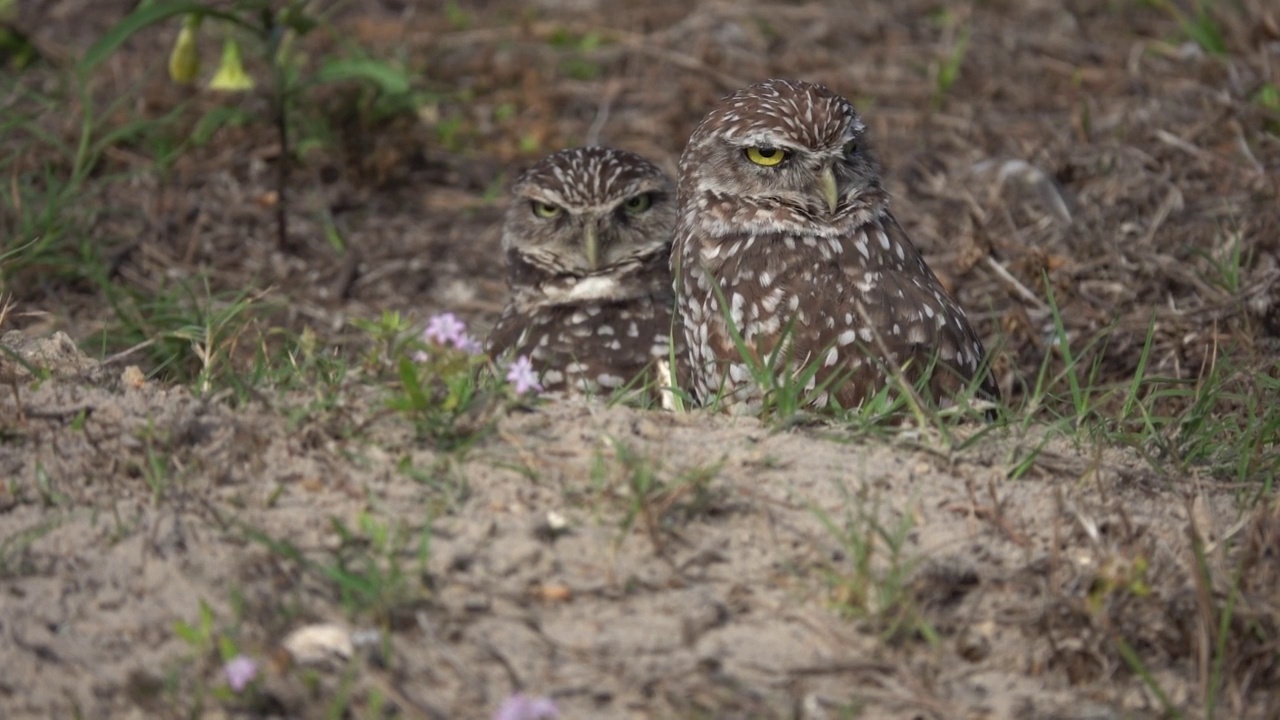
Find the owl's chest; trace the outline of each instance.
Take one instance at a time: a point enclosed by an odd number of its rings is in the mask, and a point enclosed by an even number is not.
[[[780,342],[805,359],[820,338],[834,331],[836,323],[847,319],[842,309],[852,287],[851,272],[857,274],[862,254],[850,246],[850,239],[812,236],[767,235],[743,238],[699,249],[699,259],[687,278],[688,292],[683,293],[686,333],[694,366],[700,370],[698,393],[705,394],[718,388],[734,388],[735,393],[749,390],[752,364],[759,366],[775,354]]]
[[[544,308],[531,317],[516,343],[518,351],[529,355],[535,367],[544,372],[544,384],[553,387],[562,383],[578,386],[584,383],[594,388],[612,389],[629,382],[656,358],[666,358],[669,345],[670,309],[649,296],[622,303],[593,303],[574,306],[556,306]]]
[[[723,293],[733,292],[743,294],[744,300],[780,292],[785,295],[804,286],[827,286],[846,276],[845,265],[857,265],[857,258],[849,255],[847,243],[841,239],[814,236],[760,235],[705,245],[699,249],[693,268],[695,291],[714,297],[718,290]]]
[[[702,248],[699,261],[687,275],[689,310],[698,321],[721,327],[727,320],[746,338],[776,333],[788,321],[793,319],[803,325],[809,322],[815,308],[837,304],[849,277],[842,267],[850,261],[840,240],[817,237],[773,236],[749,237]]]

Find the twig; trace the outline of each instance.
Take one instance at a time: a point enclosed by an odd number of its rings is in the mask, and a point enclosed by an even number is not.
[[[1235,127],[1237,144],[1240,149],[1243,156],[1248,160],[1256,174],[1263,177],[1266,177],[1266,169],[1253,153],[1239,125],[1236,123]]]
[[[1183,195],[1176,185],[1171,185],[1165,196],[1157,207],[1146,232],[1138,242],[1139,245],[1149,245],[1160,228],[1173,210],[1183,207]]]
[[[984,258],[986,264],[1022,298],[1036,306],[1039,310],[1047,311],[1048,307],[1045,303],[998,262],[989,255]]]
[[[588,130],[585,137],[585,145],[590,146],[599,145],[599,136],[609,118],[611,106],[621,89],[621,82],[615,79],[608,83],[599,105],[596,116]]]
[[[157,339],[153,338],[139,343],[131,347],[116,353],[103,359],[99,364],[102,366],[110,365],[138,351],[154,345]]]
[[[1236,169],[1237,164],[1199,147],[1184,139],[1179,137],[1168,131],[1158,128],[1154,133],[1157,139],[1202,160],[1216,162]]]

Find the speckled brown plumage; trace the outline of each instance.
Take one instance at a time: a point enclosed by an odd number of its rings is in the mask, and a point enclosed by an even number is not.
[[[925,394],[943,404],[979,372],[984,360],[984,347],[963,312],[938,281],[889,210],[889,200],[866,142],[865,127],[848,101],[818,84],[771,80],[745,88],[722,100],[704,119],[689,140],[679,165],[679,208],[672,259],[680,321],[687,345],[693,393],[703,404],[720,395],[724,403],[757,406],[763,397],[725,321],[731,317],[754,361],[765,365],[774,353],[787,360],[775,366],[779,375],[818,365],[807,384],[812,406],[855,407],[887,385],[887,362],[902,368],[912,383],[927,377]],[[990,377],[983,377],[983,392],[994,397],[999,393]]]
[[[529,355],[546,389],[608,394],[619,387],[655,387],[657,363],[669,357],[673,294],[668,263],[675,208],[673,187],[663,171],[638,155],[613,149],[593,147],[561,151],[546,158],[522,175],[513,188],[514,198],[507,212],[502,236],[512,297],[487,340],[486,349],[494,357]]]

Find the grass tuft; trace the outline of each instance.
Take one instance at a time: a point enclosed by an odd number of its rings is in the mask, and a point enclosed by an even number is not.
[[[915,568],[905,553],[913,527],[912,518],[903,512],[895,522],[885,523],[881,518],[881,509],[877,500],[867,496],[865,488],[856,492],[843,484],[838,488],[845,500],[846,514],[838,521],[818,507],[810,508],[821,524],[836,541],[841,549],[840,557],[825,569],[832,603],[841,613],[870,622],[884,638],[891,640],[902,640],[911,637],[936,640],[937,634],[917,607],[913,596],[911,579]]]
[[[626,511],[620,524],[618,539],[619,544],[628,537],[638,521],[643,527],[656,554],[665,555],[668,535],[692,518],[704,516],[714,504],[717,497],[711,487],[723,464],[723,460],[699,465],[676,472],[669,472],[661,460],[615,438],[607,438],[607,447],[612,450],[613,462],[609,461],[603,452],[597,455],[593,473],[598,492],[610,497],[619,492],[626,498]],[[614,486],[619,480],[621,487]]]

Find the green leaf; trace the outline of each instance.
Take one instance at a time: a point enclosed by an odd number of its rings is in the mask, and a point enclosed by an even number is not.
[[[429,407],[430,402],[422,388],[415,363],[408,358],[401,357],[398,364],[398,369],[402,385],[408,400],[408,407],[413,410],[424,411]]]
[[[234,642],[228,637],[222,636],[218,638],[219,653],[221,658],[224,662],[229,661],[237,656],[239,652]]]
[[[27,35],[13,28],[0,25],[0,67],[7,65],[14,70],[21,70],[40,58],[39,52],[32,43]]]
[[[214,617],[213,609],[203,600],[201,600],[199,612],[200,620],[199,628],[204,637],[211,638],[213,633]]]
[[[189,645],[198,646],[201,641],[201,634],[199,630],[187,623],[181,620],[177,620],[174,624],[174,633],[181,639]]]
[[[292,3],[287,7],[279,12],[277,16],[277,22],[293,31],[299,36],[304,36],[320,25],[318,21],[304,10],[306,3],[302,3]]]
[[[410,80],[402,70],[384,62],[365,59],[342,59],[326,62],[314,77],[314,82],[318,84],[356,80],[370,83],[386,94],[401,95],[410,91]]]

